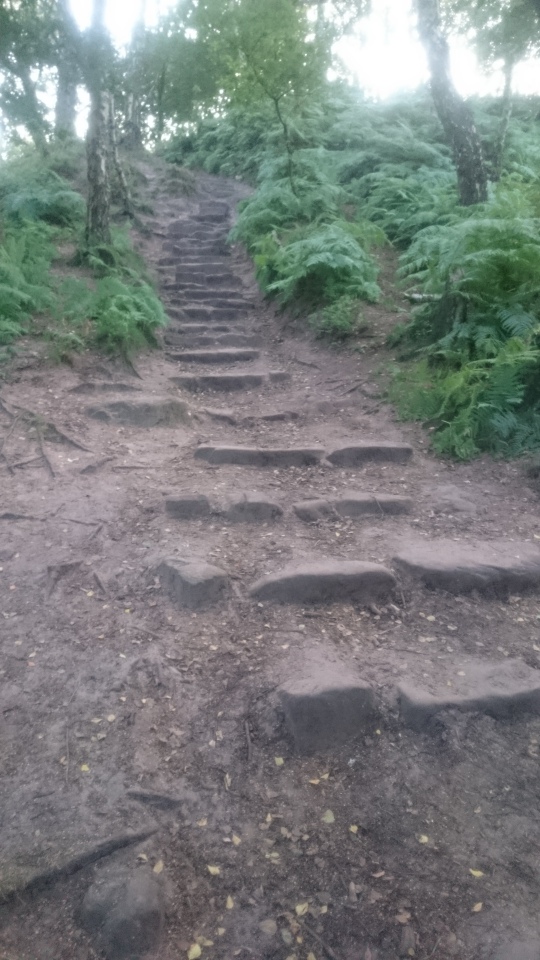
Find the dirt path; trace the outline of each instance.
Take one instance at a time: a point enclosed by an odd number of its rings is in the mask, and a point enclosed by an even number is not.
[[[192,200],[160,198],[146,255],[155,265],[171,319],[163,352],[141,358],[135,374],[86,354],[74,368],[55,368],[30,357],[13,365],[0,392],[0,577],[1,613],[0,956],[3,960],[87,960],[95,956],[136,957],[148,949],[161,959],[243,957],[348,960],[540,960],[539,882],[540,612],[540,521],[537,498],[515,464],[451,465],[428,456],[419,430],[399,427],[379,399],[376,353],[338,353],[285,330],[259,296],[245,258],[224,244],[241,185],[202,175]],[[370,319],[387,322],[380,308]]]

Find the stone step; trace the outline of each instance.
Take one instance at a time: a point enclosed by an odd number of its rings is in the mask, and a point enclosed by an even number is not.
[[[188,255],[183,255],[181,260],[177,258],[176,263],[176,268],[192,271],[196,274],[199,274],[205,278],[210,274],[214,274],[227,273],[236,280],[237,278],[230,268],[230,258],[225,257],[212,259],[208,259],[201,260],[197,253],[192,253]]]
[[[540,588],[540,548],[528,542],[498,540],[479,542],[471,542],[441,539],[428,542],[406,544],[394,557],[395,565],[429,588],[443,590],[453,594],[464,594],[475,590],[504,597],[510,593]]]
[[[540,671],[529,667],[523,660],[509,659],[504,661],[487,663],[483,661],[454,662],[445,679],[422,686],[402,682],[398,688],[401,716],[407,726],[420,730],[429,725],[431,720],[444,710],[454,710],[484,713],[500,719],[513,719],[524,713],[540,714]]]
[[[181,423],[186,424],[190,422],[192,414],[187,404],[181,400],[148,398],[147,400],[119,401],[112,401],[86,408],[87,415],[94,419],[109,423],[114,423],[141,427],[174,426]]]
[[[162,246],[163,251],[173,250],[177,256],[187,262],[189,257],[196,259],[207,256],[211,259],[230,256],[229,249],[225,241],[215,240],[198,240],[193,238],[188,241],[182,241],[170,242],[170,246],[165,240]]]
[[[365,442],[336,448],[328,454],[327,459],[336,466],[349,467],[355,467],[371,462],[382,462],[405,463],[412,457],[413,450],[411,446],[407,444],[391,442]]]
[[[295,670],[278,691],[288,729],[294,740],[295,751],[302,755],[312,755],[338,748],[350,740],[370,732],[376,715],[373,691],[370,685],[355,674],[351,667],[322,657],[320,651],[311,649],[300,674]]]
[[[236,309],[215,308],[211,308],[204,306],[186,306],[176,301],[171,303],[171,298],[162,298],[167,312],[169,316],[182,322],[202,322],[214,329],[221,322],[232,324],[236,327],[238,323],[244,324],[247,317],[247,311],[240,311]]]
[[[412,501],[408,498],[400,496],[383,494],[375,495],[351,492],[337,499],[326,500],[322,499],[301,501],[292,506],[298,518],[306,522],[316,522],[322,519],[339,517],[354,518],[369,515],[381,516],[386,515],[402,515],[410,512],[412,508]]]
[[[203,348],[215,346],[216,348],[237,347],[255,347],[261,345],[261,336],[229,333],[218,335],[205,334],[203,335],[193,335],[177,334],[172,333],[164,337],[164,342],[169,346],[189,348]]]
[[[188,375],[170,378],[172,383],[179,387],[192,392],[206,391],[231,392],[254,389],[260,387],[269,380],[265,373],[232,373],[228,374]]]
[[[169,331],[174,334],[190,336],[205,335],[213,333],[231,333],[238,328],[229,324],[215,324],[193,323],[176,323],[168,327]]]
[[[198,214],[193,218],[193,222],[204,224],[213,224],[225,227],[227,230],[229,229],[228,222],[230,218],[229,210],[225,215],[218,214]]]
[[[221,229],[210,224],[207,225],[186,220],[187,221],[176,221],[170,224],[167,229],[167,236],[171,238],[192,239],[201,239],[206,240],[218,237],[226,236],[226,232]]]
[[[200,459],[213,464],[230,464],[263,467],[298,467],[318,464],[324,456],[324,449],[318,446],[287,448],[261,448],[242,446],[212,445],[205,444],[197,448],[194,455],[196,459]]]
[[[230,212],[230,207],[228,203],[216,201],[202,201],[199,205],[199,210],[198,217],[217,217],[220,219],[224,219],[228,217]]]
[[[201,305],[202,306],[186,306],[177,308],[183,317],[195,320],[220,321],[226,321],[245,320],[246,316],[248,312],[247,308],[230,307],[209,307]]]
[[[211,512],[211,506],[207,497],[201,494],[183,494],[173,498],[168,498],[165,502],[165,509],[167,514],[175,519],[197,519],[210,516]]]
[[[249,596],[260,601],[276,601],[284,603],[327,603],[350,601],[366,604],[374,602],[383,602],[389,600],[396,585],[395,579],[391,572],[381,565],[359,561],[326,560],[315,563],[308,563],[289,567],[279,572],[265,576],[253,584],[249,590]]]
[[[195,271],[187,265],[181,268],[177,268],[175,272],[175,278],[177,283],[182,284],[206,285],[212,287],[223,287],[228,284],[238,289],[242,290],[242,281],[231,272],[219,272],[211,271],[203,272],[199,270]]]
[[[248,309],[254,309],[255,305],[253,301],[241,296],[238,291],[234,291],[226,290],[213,294],[211,290],[207,289],[188,290],[180,285],[176,285],[172,286],[162,285],[162,289],[181,295],[182,301],[189,305],[199,305],[213,308]]]
[[[184,562],[174,559],[162,561],[156,569],[156,573],[165,592],[173,603],[194,610],[205,607],[224,599],[228,592],[228,578],[225,572],[219,568],[202,561]]]
[[[251,361],[260,358],[260,350],[244,348],[246,349],[222,348],[224,349],[216,349],[184,350],[178,353],[169,353],[166,355],[169,360],[176,362],[183,362],[207,364],[225,364]]]
[[[241,498],[232,500],[219,512],[222,516],[232,522],[265,523],[273,522],[281,518],[284,512],[281,506],[263,494],[251,493],[245,493]]]

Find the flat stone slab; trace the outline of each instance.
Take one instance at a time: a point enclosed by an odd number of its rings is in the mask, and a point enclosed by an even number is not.
[[[222,408],[216,408],[204,407],[200,412],[205,415],[214,420],[224,422],[232,425],[236,425],[238,421],[235,413],[233,410]]]
[[[316,522],[323,519],[339,516],[353,518],[369,515],[397,515],[409,513],[411,509],[412,503],[410,499],[404,497],[384,494],[374,495],[359,493],[350,493],[343,497],[333,500],[326,500],[322,499],[306,501],[294,504],[293,508],[297,516],[306,522]]]
[[[234,333],[216,334],[212,332],[208,332],[204,334],[181,334],[173,332],[164,337],[165,345],[178,348],[191,349],[213,348],[220,351],[224,348],[235,347],[248,349],[256,347],[260,345],[260,337]],[[181,357],[177,356],[171,359],[178,359]]]
[[[271,600],[286,603],[328,603],[346,600],[367,603],[389,600],[396,583],[395,579],[391,572],[381,565],[359,561],[329,560],[289,567],[277,573],[265,576],[252,585],[248,593],[256,600]]]
[[[228,589],[228,579],[226,573],[219,568],[202,561],[183,562],[174,559],[163,561],[158,567],[156,571],[162,586],[173,603],[192,609],[198,609],[216,602],[224,598]]]
[[[469,712],[481,712],[497,718],[512,718],[525,713],[540,714],[540,671],[530,668],[524,661],[513,659],[495,663],[473,662],[454,668],[446,684],[430,690],[404,682],[398,686],[401,716],[406,725],[420,730],[435,716],[442,711],[451,709]]]
[[[335,519],[337,515],[331,502],[323,499],[313,499],[293,504],[293,509],[298,518],[305,522],[311,523],[315,523],[325,519]]]
[[[166,513],[175,519],[194,519],[211,516],[211,506],[207,497],[201,494],[186,494],[175,498],[170,498],[165,501],[165,505]]]
[[[404,546],[394,558],[395,565],[430,588],[444,590],[454,594],[468,593],[474,590],[506,596],[509,592],[534,589],[540,587],[540,549],[533,544],[525,542],[500,540],[472,543],[442,539],[425,543],[420,543]]]
[[[183,316],[195,320],[205,320],[209,322],[216,321],[228,321],[232,322],[240,318],[244,320],[248,309],[245,307],[241,309],[235,308],[213,308],[205,306],[181,306],[178,310]]]
[[[256,349],[216,349],[184,350],[175,354],[168,354],[168,359],[175,361],[206,364],[222,364],[251,361],[259,358],[261,352]]]
[[[366,731],[375,714],[373,691],[369,684],[358,678],[343,665],[330,662],[316,662],[311,664],[306,674],[299,677],[292,677],[279,690],[279,698],[285,714],[287,726],[293,737],[296,751],[301,754],[310,755],[334,749]]]
[[[196,450],[194,455],[196,459],[201,459],[213,464],[225,464],[248,465],[263,467],[297,467],[318,464],[324,455],[323,447],[269,448],[265,449],[239,446],[222,446],[202,445]]]
[[[188,375],[170,378],[171,382],[181,388],[194,392],[209,390],[224,392],[232,392],[253,389],[262,386],[267,380],[266,374],[238,373],[236,374],[218,374]]]
[[[385,442],[365,442],[336,448],[328,454],[327,459],[336,466],[353,467],[372,462],[380,462],[405,463],[411,459],[413,452],[412,446],[403,443]]]
[[[185,424],[189,422],[192,415],[188,405],[180,400],[172,399],[161,400],[151,399],[132,401],[124,400],[112,401],[99,405],[87,407],[86,412],[88,416],[104,422],[143,427],[172,426],[181,423]]]
[[[224,509],[223,514],[227,519],[233,522],[264,523],[276,521],[283,516],[283,510],[280,505],[264,496],[256,493],[245,493],[241,498],[232,502]]]
[[[86,892],[80,909],[80,921],[109,960],[134,960],[156,950],[159,945],[164,928],[166,900],[163,884],[149,866],[129,870],[125,868],[119,869],[115,864],[112,869],[99,876]]]

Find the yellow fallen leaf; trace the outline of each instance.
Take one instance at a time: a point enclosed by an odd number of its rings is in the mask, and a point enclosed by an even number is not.
[[[238,846],[240,845],[242,841],[240,837],[236,834],[233,833],[232,837],[232,841],[234,846]]]
[[[222,936],[225,934],[227,928],[219,927],[217,929],[217,935],[221,937]]]
[[[276,921],[272,919],[267,920],[263,921],[259,924],[259,928],[266,934],[270,936],[274,936],[277,932],[277,925]]]
[[[159,874],[163,871],[164,865],[162,860],[161,859],[156,862],[156,863],[153,869],[153,873]]]
[[[308,782],[313,785],[317,785],[320,784],[320,779],[316,778],[308,780],[310,781]]]
[[[477,902],[472,908],[472,912],[478,913],[482,911],[483,907],[483,903],[481,902]]]
[[[106,719],[110,723],[114,722],[116,719],[116,715],[114,714],[109,714]]]
[[[327,824],[331,824],[335,822],[335,818],[334,814],[332,810],[328,809],[329,810],[326,810],[322,817],[322,821]]]
[[[424,845],[429,843],[429,837],[426,835],[421,835],[418,837],[418,841],[420,844],[424,844]]]
[[[349,833],[350,832],[355,835],[358,833],[358,826],[356,825],[350,825],[349,829]]]
[[[230,896],[228,896],[226,902],[226,909],[230,910],[234,909],[234,899]]]
[[[426,618],[426,620],[430,622],[434,622],[436,621],[436,617],[433,615],[428,615]]]
[[[197,938],[197,942],[202,946],[206,947],[210,947],[214,945],[213,941],[201,936],[201,937]]]
[[[328,907],[327,905],[323,905],[322,907],[321,905],[320,911],[319,911],[321,915],[325,915],[328,911]]]
[[[281,757],[275,757],[274,760],[276,766],[279,767],[280,767],[284,765],[284,759]]]
[[[141,853],[137,856],[137,860],[142,862],[146,862],[148,861],[148,857],[145,853]]]
[[[401,910],[396,916],[395,918],[397,922],[404,925],[408,924],[408,923],[411,918],[411,913],[405,910]]]
[[[316,958],[312,951],[310,952],[307,957],[307,960],[316,960]]]
[[[202,953],[201,947],[198,943],[194,943],[189,949],[187,954],[188,960],[197,960],[201,957]]]
[[[197,822],[197,826],[201,827],[206,827],[208,822],[207,818],[203,818],[198,821]]]
[[[232,783],[232,779],[229,773],[226,773],[224,777],[224,784],[225,788],[228,792]]]
[[[80,766],[81,773],[82,772],[89,772],[90,768],[89,768],[88,764],[85,763]]]
[[[308,912],[309,906],[309,902],[300,903],[295,906],[295,911],[298,917],[304,916]]]
[[[470,868],[469,871],[472,876],[476,878],[480,878],[484,876],[484,875],[483,871],[477,870]]]
[[[98,724],[102,723],[102,718],[96,717],[94,718],[92,718],[91,723],[94,724]]]
[[[216,876],[220,875],[221,871],[220,867],[218,866],[208,865],[207,867],[208,871],[212,876]]]
[[[321,775],[321,779],[324,780],[328,780],[330,775],[329,773],[325,773]]]

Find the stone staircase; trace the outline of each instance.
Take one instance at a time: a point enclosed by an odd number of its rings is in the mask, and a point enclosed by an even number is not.
[[[316,498],[278,502],[254,491],[258,472],[304,470],[324,464],[331,488],[332,470],[354,471],[375,463],[402,470],[413,458],[413,448],[405,443],[354,436],[330,449],[314,444],[260,446],[258,422],[286,420],[287,414],[272,410],[292,376],[287,370],[271,370],[257,322],[257,307],[232,267],[226,240],[235,206],[224,185],[221,196],[208,197],[191,216],[170,223],[157,268],[161,276],[161,291],[172,323],[165,334],[166,356],[179,370],[170,380],[184,398],[212,396],[211,418],[233,426],[241,423],[253,442],[238,444],[233,430],[230,441],[202,443],[193,451],[194,462],[217,469],[236,467],[246,471],[243,485],[239,472],[231,480],[235,494],[224,507],[213,503],[196,488],[165,501],[164,510],[179,524],[199,520],[210,523],[217,517],[229,522],[251,524],[256,539],[256,526],[298,521],[313,525],[335,518],[396,517],[412,513],[412,499],[376,490],[347,490],[344,495],[323,494]],[[418,541],[411,528],[411,540],[394,554],[390,566],[370,562],[360,554],[351,560],[324,555],[314,561],[277,568],[244,587],[246,597],[255,602],[302,605],[348,603],[371,605],[389,603],[406,584],[459,596],[475,591],[496,598],[518,591],[540,589],[540,549],[532,542]],[[428,723],[438,712],[452,708],[486,712],[496,716],[523,711],[540,712],[540,673],[519,660],[471,662],[466,670],[450,670],[452,681],[428,681],[425,689],[405,683],[398,686],[402,722],[416,727]],[[310,682],[309,664],[296,692],[290,682],[282,692],[285,712],[298,749],[335,746],[363,730],[378,709],[372,690],[357,673],[331,670],[322,684],[320,668]],[[157,570],[164,590],[175,604],[197,610],[226,601],[231,592],[227,571],[208,563],[184,563],[165,558]],[[223,395],[244,396],[247,392],[264,411],[246,430],[247,419],[233,409],[214,407]]]

